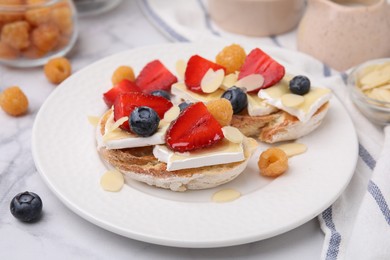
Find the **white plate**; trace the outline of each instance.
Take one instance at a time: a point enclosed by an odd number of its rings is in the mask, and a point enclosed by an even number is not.
[[[102,93],[109,89],[111,74],[117,66],[127,64],[133,66],[137,74],[147,62],[159,58],[173,73],[177,59],[187,59],[195,53],[213,60],[218,51],[222,49],[223,45],[166,44],[128,51],[109,57],[91,65],[77,73],[61,84],[44,103],[36,118],[33,130],[32,143],[33,155],[38,171],[51,190],[72,210],[89,221],[112,232],[135,239],[157,244],[181,247],[215,247],[236,245],[268,238],[290,230],[312,219],[333,203],[347,185],[354,171],[358,153],[357,139],[353,125],[346,111],[336,98],[331,99],[331,107],[325,120],[317,131],[299,140],[308,146],[308,151],[304,154],[290,159],[290,168],[287,173],[276,179],[260,178],[256,164],[259,152],[267,146],[262,145],[251,161],[246,171],[235,180],[215,189],[177,193],[152,187],[139,183],[129,183],[120,192],[112,193],[103,191],[99,184],[100,176],[107,170],[99,157],[95,147],[94,127],[88,122],[87,116],[99,116],[107,109],[102,99]],[[232,202],[219,204],[211,202],[211,197],[214,192],[226,187],[234,188],[243,194],[240,198]],[[282,60],[307,59],[307,57],[290,51],[273,48],[263,48],[272,56]]]

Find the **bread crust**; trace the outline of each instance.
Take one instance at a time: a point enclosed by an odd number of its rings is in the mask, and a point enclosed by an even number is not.
[[[311,118],[306,122],[301,122],[296,117],[291,115],[284,111],[280,110],[269,115],[261,116],[250,116],[247,114],[233,115],[231,125],[239,129],[244,135],[258,138],[258,140],[268,143],[276,143],[276,142],[292,140],[299,138],[308,134],[316,129],[320,125],[328,110],[329,106],[329,102],[327,102],[321,106]]]
[[[202,189],[211,188],[223,184],[232,180],[238,176],[245,168],[251,155],[257,146],[257,142],[251,138],[244,138],[244,151],[245,159],[244,161],[220,165],[207,166],[196,168],[168,171],[166,163],[158,161],[153,154],[153,146],[121,149],[107,149],[103,146],[99,144],[99,135],[103,136],[105,132],[105,124],[111,112],[107,111],[102,117],[98,125],[97,137],[98,141],[98,150],[103,160],[124,174],[125,180],[128,181],[135,180],[159,187],[173,190],[174,191],[184,191],[188,189]]]

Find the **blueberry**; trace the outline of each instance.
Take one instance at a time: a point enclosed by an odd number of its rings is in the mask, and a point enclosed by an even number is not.
[[[296,76],[289,82],[289,88],[292,93],[299,95],[303,95],[309,92],[311,84],[309,79],[306,76],[300,75]]]
[[[178,105],[180,110],[181,111],[182,111],[189,106],[193,104],[192,103],[188,101],[185,101],[183,102]]]
[[[248,103],[247,96],[245,92],[245,91],[240,88],[233,86],[224,92],[221,98],[225,98],[225,99],[229,100],[232,106],[234,115],[239,113],[247,107]]]
[[[152,135],[157,131],[160,120],[160,119],[156,111],[149,107],[145,106],[140,106],[133,110],[133,111],[130,116],[129,123],[131,130],[138,135],[143,137],[147,137]]]
[[[172,99],[171,98],[170,94],[166,91],[162,90],[156,90],[152,92],[151,91],[151,95],[164,97],[165,98],[168,100]]]
[[[40,197],[35,193],[26,191],[22,193],[17,194],[12,200],[10,204],[10,210],[13,216],[18,219],[25,222],[31,222],[39,218],[41,214],[42,210],[42,201]]]

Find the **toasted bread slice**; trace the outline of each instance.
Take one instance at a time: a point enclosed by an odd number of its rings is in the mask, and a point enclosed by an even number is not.
[[[308,134],[314,130],[320,125],[328,110],[329,102],[327,102],[321,106],[311,118],[306,122],[301,122],[295,117],[281,110],[271,114],[263,116],[249,116],[248,114],[234,115],[232,120],[231,125],[239,129],[244,135],[249,136],[256,137],[261,141],[268,143],[273,143],[277,142],[297,139]]]
[[[245,160],[240,162],[218,165],[172,171],[168,171],[166,163],[160,162],[153,155],[153,146],[135,148],[119,149],[108,149],[99,143],[104,134],[106,121],[110,114],[106,113],[99,122],[97,131],[98,149],[103,160],[107,162],[118,170],[124,174],[125,181],[128,182],[132,180],[136,180],[151,185],[175,191],[184,191],[188,189],[205,189],[214,187],[229,182],[235,178],[245,169],[249,159],[257,146],[257,142],[251,138],[244,138],[244,150]]]

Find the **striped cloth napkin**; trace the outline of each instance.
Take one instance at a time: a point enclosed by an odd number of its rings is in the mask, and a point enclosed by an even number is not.
[[[390,150],[390,126],[384,129],[371,123],[355,108],[348,96],[346,85],[347,72],[340,73],[317,61],[307,56],[302,54],[299,61],[295,60],[293,66],[305,71],[314,76],[322,78],[321,84],[331,88],[336,96],[341,100],[348,111],[355,125],[359,141],[359,158],[354,175],[349,185],[337,201],[318,216],[321,227],[325,235],[321,259],[390,259],[390,212],[389,208],[390,198]],[[218,39],[226,42],[255,44],[259,46],[267,45],[296,50],[296,44],[295,31],[279,36],[256,38],[233,34],[221,30],[211,20],[207,11],[206,2],[201,0],[189,0],[185,1],[173,0],[138,0],[138,4],[148,19],[168,37],[174,41],[181,42],[199,42]]]

